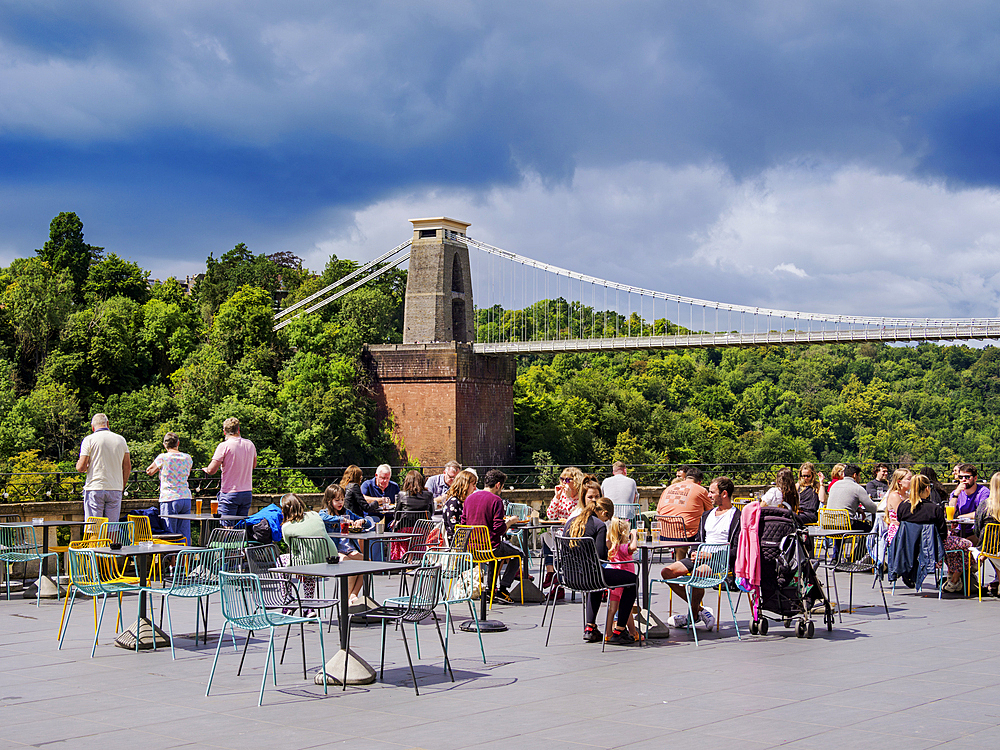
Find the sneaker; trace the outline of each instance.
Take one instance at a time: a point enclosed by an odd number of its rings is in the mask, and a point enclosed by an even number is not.
[[[954,593],[963,590],[963,585],[961,581],[957,581],[953,582],[949,580],[943,584],[943,589],[945,592]]]
[[[678,628],[683,628],[688,626],[689,619],[687,614],[683,613],[679,613],[668,618],[666,622],[669,627]]]
[[[500,589],[496,592],[495,599],[507,603],[514,603],[514,599],[508,591],[504,589]]]
[[[606,643],[616,645],[628,645],[635,642],[635,638],[626,630],[619,631],[617,628],[606,638]]]
[[[548,593],[548,597],[550,601],[563,601],[565,598],[565,589],[560,586],[554,586]]]
[[[555,576],[555,571],[547,571],[543,579],[542,586],[543,589],[549,588],[552,583]]]
[[[700,620],[705,626],[706,630],[710,631],[716,626],[716,619],[713,612],[708,607],[703,607],[700,613]]]
[[[586,625],[583,638],[585,642],[592,643],[601,642],[603,638],[603,634],[593,625]]]

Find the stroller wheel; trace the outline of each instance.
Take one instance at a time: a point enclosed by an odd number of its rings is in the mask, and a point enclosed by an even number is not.
[[[760,635],[766,635],[768,631],[768,620],[762,617],[759,624],[759,631]]]
[[[799,621],[796,627],[796,637],[801,638],[805,637],[805,625],[803,621]]]
[[[751,635],[757,635],[759,632],[759,626],[757,621],[753,620],[750,624],[749,628]]]
[[[811,639],[814,637],[815,630],[815,626],[813,622],[809,621],[806,625],[806,638]]]
[[[831,604],[828,601],[826,604],[824,617],[827,627],[828,631],[832,631],[834,623],[834,617]]]

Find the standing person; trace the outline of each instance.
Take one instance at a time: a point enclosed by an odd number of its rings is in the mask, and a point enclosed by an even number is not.
[[[252,501],[252,475],[257,463],[257,451],[252,441],[241,437],[240,422],[236,417],[229,417],[223,423],[223,440],[217,447],[208,466],[203,469],[207,475],[214,475],[221,466],[222,472],[220,491],[217,496],[219,511],[221,515],[244,516],[249,515]],[[235,525],[235,521],[223,522],[227,526]]]
[[[425,489],[430,492],[436,504],[440,504],[444,502],[444,497],[453,483],[455,478],[462,469],[462,466],[455,460],[450,460],[445,464],[443,472],[429,477],[426,482]]]
[[[518,521],[517,516],[504,516],[504,508],[501,493],[507,478],[505,473],[497,469],[490,469],[486,474],[484,480],[485,489],[474,492],[467,497],[464,502],[462,524],[487,527],[494,555],[498,557],[510,557],[501,577],[494,573],[494,577],[500,577],[498,596],[502,601],[513,602],[508,589],[517,576],[522,563],[522,551],[505,541],[506,532]]]
[[[636,482],[627,476],[627,468],[623,461],[616,461],[612,466],[612,475],[606,478],[601,484],[602,495],[611,499],[613,503],[618,504],[639,503],[639,495]]]
[[[76,465],[77,472],[86,472],[86,479],[83,490],[85,516],[107,518],[114,523],[120,519],[123,492],[131,472],[131,460],[127,443],[122,436],[110,431],[108,417],[102,413],[96,413],[91,420],[91,434],[86,436],[81,443],[80,455]]]
[[[146,469],[147,475],[153,476],[159,473],[160,485],[160,495],[159,500],[161,517],[170,514],[190,514],[192,493],[187,482],[193,463],[193,457],[179,450],[179,435],[169,431],[163,438],[164,453],[159,454]],[[171,534],[184,534],[189,547],[192,543],[190,520],[183,519],[163,518]]]
[[[818,509],[826,503],[825,477],[822,472],[818,471],[813,463],[805,462],[800,466],[798,482],[796,488],[799,495],[799,505],[800,509],[799,520],[805,525],[818,522]]]
[[[876,464],[874,478],[865,485],[865,489],[868,493],[870,498],[877,503],[881,502],[882,498],[888,491],[888,486],[889,467],[883,463]]]
[[[394,504],[400,488],[397,483],[391,480],[392,468],[386,464],[382,464],[377,467],[375,477],[363,482],[360,488],[363,495],[367,501],[387,505]]]
[[[967,463],[959,465],[958,476],[958,485],[950,496],[948,505],[956,507],[956,517],[975,512],[979,506],[989,495],[989,490],[987,486],[978,484],[978,473],[976,467]],[[957,529],[958,536],[969,537],[974,536],[974,526],[970,524],[960,524]]]

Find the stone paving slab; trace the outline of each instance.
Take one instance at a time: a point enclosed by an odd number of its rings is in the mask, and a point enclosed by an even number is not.
[[[310,680],[320,665],[317,630],[306,631],[308,681],[302,679],[300,640],[293,633],[276,688],[268,678],[263,707],[256,707],[267,642],[256,636],[249,646],[242,676],[235,675],[240,656],[226,637],[211,697],[204,694],[222,620],[217,599],[213,601],[208,646],[193,644],[194,604],[180,601],[171,604],[178,631],[176,661],[168,648],[136,654],[113,646],[115,606],[108,606],[95,659],[89,658],[94,616],[88,600],[78,601],[63,650],[55,648],[61,603],[0,599],[0,749],[28,747],[118,748],[277,748],[362,747],[366,750],[423,750],[571,748],[752,748],[991,748],[998,745],[1000,657],[993,647],[1000,618],[1000,599],[975,600],[900,589],[888,595],[892,620],[887,621],[869,576],[856,576],[854,599],[862,605],[829,633],[821,626],[812,640],[800,639],[776,622],[766,637],[748,635],[746,600],[737,615],[744,638],[738,641],[725,601],[720,633],[701,631],[699,648],[685,630],[641,648],[582,643],[580,602],[558,605],[549,648],[545,648],[540,605],[497,606],[491,616],[509,624],[508,632],[483,635],[489,663],[482,664],[476,635],[457,631],[450,640],[456,683],[446,678],[434,627],[420,626],[421,659],[415,665],[422,695],[415,696],[400,637],[390,632],[384,681],[343,691],[331,684],[328,697]],[[379,657],[379,628],[354,629],[351,646],[375,666]],[[654,589],[653,610],[665,618],[669,602],[663,589]],[[395,594],[396,580],[375,579],[380,597]],[[126,597],[122,613],[127,624],[135,617],[136,597]],[[337,651],[337,633],[323,631],[328,655]]]

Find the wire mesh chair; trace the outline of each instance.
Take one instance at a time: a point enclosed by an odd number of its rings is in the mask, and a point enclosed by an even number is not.
[[[391,530],[395,532],[406,533],[422,534],[423,538],[418,537],[391,539],[389,546],[389,559],[395,561],[405,560],[410,550],[415,548],[415,543],[421,543],[426,550],[426,539],[433,527],[429,520],[430,515],[429,511],[420,511],[404,510],[395,514]],[[419,523],[420,531],[416,530]]]
[[[684,585],[688,608],[688,625],[694,635],[696,646],[699,644],[693,609],[691,603],[691,592],[693,588],[708,589],[720,587],[725,589],[738,639],[741,639],[729,588],[726,583],[729,571],[729,561],[730,549],[728,544],[711,544],[703,543],[698,545],[691,559],[694,561],[694,568],[688,575],[668,580],[659,579],[664,584]]]
[[[219,548],[223,550],[222,570],[229,572],[242,572],[244,557],[243,551],[247,547],[246,530],[230,527],[216,527],[210,532],[207,548]]]
[[[637,587],[638,583],[611,585],[605,582],[594,539],[590,537],[576,537],[558,536],[554,538],[556,545],[554,560],[558,560],[558,572],[561,586],[585,595],[601,591],[610,591],[617,588]],[[545,645],[548,647],[555,609],[549,621]],[[605,649],[606,643],[602,640],[602,653]]]
[[[226,628],[232,628],[235,648],[235,628],[248,631],[247,642],[255,631],[269,630],[269,639],[258,703],[261,707],[269,666],[272,673],[273,684],[277,686],[274,653],[274,631],[276,627],[313,622],[318,625],[321,652],[324,694],[328,693],[325,671],[326,660],[321,621],[318,616],[311,617],[295,616],[269,611],[264,605],[260,579],[252,573],[234,573],[223,570],[219,573],[222,610],[225,622],[218,644],[205,695],[209,696]]]
[[[71,541],[66,549],[89,549],[105,547],[109,547],[110,541],[96,537],[82,540]],[[71,596],[75,596],[73,589],[74,585],[70,569],[67,563],[67,570],[69,581],[64,595],[59,627],[57,633],[57,639],[61,636],[67,609],[68,602]],[[96,603],[96,598],[92,598],[95,634],[98,628],[98,615]],[[97,561],[99,568],[111,569],[110,562],[102,555]],[[121,597],[119,594],[118,599],[119,607],[116,622],[116,634],[121,626]]]
[[[849,511],[844,509],[836,509],[820,508],[818,514],[818,523],[821,528],[829,530],[835,530],[848,531],[853,530]],[[839,547],[844,535],[827,535],[822,537],[823,545],[823,556],[836,559],[839,555]]]
[[[0,526],[0,562],[4,563],[7,599],[10,600],[10,582],[11,570],[15,564],[20,563],[27,567],[28,562],[35,561],[39,563],[38,581],[36,587],[36,606],[40,606],[40,600],[42,569],[42,561],[51,557],[56,559],[57,575],[56,581],[59,580],[60,567],[59,562],[60,555],[55,552],[44,553],[37,545],[34,527],[28,524]]]
[[[144,515],[130,515],[126,518],[133,523],[133,543],[151,542],[157,544],[181,546],[186,546],[186,540],[182,537],[178,540],[179,535],[172,535],[172,538],[155,537],[152,533],[149,517]],[[149,573],[149,580],[163,582],[162,555],[157,554],[151,557]]]
[[[654,519],[655,523],[659,526],[660,535],[661,539],[671,541],[684,541],[688,539],[688,535],[683,517],[677,516],[657,515]]]
[[[841,611],[836,581],[836,572],[848,573],[850,577],[849,592],[849,613],[853,613],[853,577],[855,573],[872,572],[881,590],[886,617],[890,619],[881,578],[876,572],[877,562],[871,553],[878,549],[880,543],[879,532],[873,531],[868,533],[845,534],[839,546],[839,551],[832,563],[825,566],[832,575],[834,590],[838,613]]]
[[[982,602],[982,589],[984,585],[983,572],[983,567],[985,562],[995,560],[1000,562],[1000,524],[990,523],[985,526],[982,540],[979,546],[978,567],[978,580],[980,584],[979,597],[979,601]]]
[[[196,599],[196,618],[195,645],[198,641],[200,621],[204,613],[204,643],[207,643],[208,610],[207,601],[203,614],[202,607],[202,598],[208,600],[211,595],[220,591],[219,576],[222,564],[223,550],[216,548],[212,549],[192,550],[182,549],[176,555],[168,587],[147,587],[142,590],[150,594],[158,594],[164,597],[164,607],[166,611],[168,628],[170,635],[172,659],[176,659],[170,607],[170,599],[174,597],[190,599]],[[154,650],[157,646],[153,638]],[[138,652],[138,638],[136,648]]]
[[[364,612],[364,617],[382,620],[381,643],[380,679],[384,678],[385,639],[387,624],[391,622],[401,624],[400,630],[415,691],[419,697],[419,691],[408,644],[405,633],[405,625],[413,623],[415,626],[429,617],[433,618],[444,656],[445,668],[454,683],[454,678],[444,638],[441,633],[439,620],[434,610],[440,600],[442,584],[442,567],[436,566],[421,566],[415,570],[410,592],[405,604],[387,604]],[[345,659],[342,689],[346,690],[348,660]],[[350,628],[347,627],[348,635],[347,652],[349,653]]]
[[[127,547],[134,543],[134,524],[129,521],[108,521],[102,523],[99,532],[100,538],[107,539],[113,544],[117,543]],[[125,582],[136,583],[140,580],[138,576],[126,576],[129,562],[128,558],[104,556],[99,556],[98,560],[103,569],[102,575],[107,579],[118,579]]]
[[[105,580],[102,575],[102,568],[98,560],[99,556],[91,549],[71,549],[66,552],[73,588],[80,594],[95,598],[100,597],[102,601],[100,613],[96,624],[94,642],[90,658],[95,656],[100,624],[102,623],[108,595],[112,594],[118,596],[120,605],[120,598],[123,593],[139,592],[140,588],[137,584],[121,580]],[[61,650],[72,613],[76,597],[69,597],[70,602],[65,622],[61,629],[58,648]]]
[[[456,525],[451,541],[451,550],[461,552],[468,551],[469,543],[472,537],[472,531],[474,527],[468,526]]]
[[[639,515],[641,506],[637,503],[614,503],[614,515],[619,518],[626,520],[633,524]]]
[[[6,524],[10,523],[15,524],[19,524],[24,522],[23,517],[19,514],[0,514],[0,523]]]
[[[476,526],[466,527],[456,525],[456,537],[459,529],[466,528],[471,528],[465,551],[471,552],[473,561],[482,569],[483,565],[488,565],[492,571],[490,578],[490,592],[489,607],[491,610],[496,587],[497,578],[500,578],[500,566],[503,561],[520,560],[518,555],[496,556],[493,551],[493,546],[489,534],[489,529],[485,526]],[[518,563],[519,588],[522,606],[524,589],[523,582],[523,566]],[[486,576],[481,576],[485,586]]]

